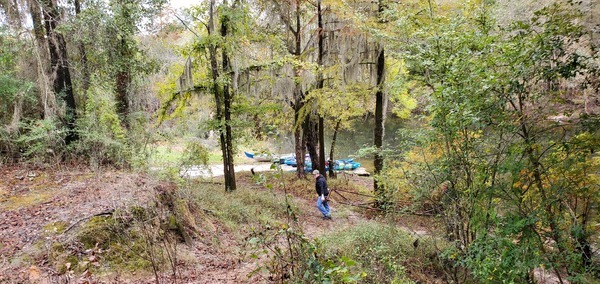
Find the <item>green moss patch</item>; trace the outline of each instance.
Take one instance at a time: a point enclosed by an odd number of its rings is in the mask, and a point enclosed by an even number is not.
[[[32,191],[25,194],[17,196],[12,196],[2,201],[4,203],[0,205],[0,210],[8,210],[6,211],[14,210],[20,208],[25,208],[33,206],[42,203],[51,199],[53,195],[51,191]]]
[[[43,236],[50,236],[62,234],[66,229],[70,225],[65,221],[56,221],[58,222],[54,222],[50,223],[43,227]]]

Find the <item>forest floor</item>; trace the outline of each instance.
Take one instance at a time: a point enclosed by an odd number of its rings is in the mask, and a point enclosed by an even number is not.
[[[39,168],[23,166],[5,166],[0,168],[0,283],[155,283],[155,275],[148,273],[116,273],[112,275],[92,275],[87,270],[82,274],[74,274],[67,264],[67,272],[58,270],[50,245],[72,239],[75,231],[92,216],[108,214],[119,208],[142,204],[151,200],[160,181],[150,175],[113,170],[92,170],[80,168]],[[218,245],[208,241],[195,240],[191,246],[183,244],[178,245],[178,249],[185,250],[184,258],[192,259],[178,264],[178,283],[245,283],[270,282],[259,273],[249,277],[263,259],[250,258],[243,254],[244,246],[235,233],[222,228],[216,222],[207,238],[218,238]],[[298,219],[304,234],[311,239],[335,230],[341,230],[369,218],[364,210],[354,210],[342,204],[333,203],[334,221],[322,220],[311,198],[296,195],[295,202],[299,208]],[[418,220],[405,225],[407,229],[416,234],[427,234],[427,220]],[[251,179],[242,175],[238,180],[238,188],[256,186]],[[80,251],[94,264],[98,261],[93,251],[87,250]],[[368,187],[373,178],[350,176]],[[56,233],[56,224],[63,224],[60,232]],[[336,217],[337,210],[346,212]]]

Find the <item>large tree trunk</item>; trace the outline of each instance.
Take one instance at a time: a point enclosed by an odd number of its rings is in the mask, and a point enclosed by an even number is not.
[[[130,72],[124,70],[120,70],[116,75],[115,82],[116,80],[116,89],[115,89],[117,104],[117,111],[122,121],[123,125],[127,126],[128,125],[127,121],[127,117],[129,113],[129,107],[128,90],[131,80]]]
[[[320,169],[319,165],[318,148],[318,125],[312,117],[314,115],[307,115],[305,122],[305,127],[306,147],[310,156],[312,165],[312,170],[316,169]],[[323,173],[325,172],[320,172]]]
[[[42,10],[39,2],[35,0],[29,0],[28,2],[30,14],[32,19],[33,28],[35,40],[35,50],[37,77],[37,85],[39,89],[39,101],[43,108],[42,118],[50,118],[55,116],[56,109],[56,97],[51,89],[49,79],[51,71],[48,65],[49,59],[49,52],[48,43],[45,36],[44,20],[41,12]]]
[[[217,59],[217,47],[214,42],[208,46],[211,69],[212,79],[212,91],[214,95],[216,108],[216,119],[219,123],[218,129],[224,169],[225,183],[225,191],[232,191],[236,189],[235,175],[233,163],[232,146],[230,119],[230,102],[229,87],[226,83],[222,88],[218,85],[220,74]],[[214,11],[215,5],[215,0],[211,0],[209,8],[209,21],[207,26],[208,34],[215,35]],[[230,68],[229,59],[225,51],[223,50],[222,57],[222,61],[225,72]],[[221,36],[226,37],[228,28],[227,20],[223,20],[221,27]],[[222,100],[223,96],[224,102]]]
[[[232,134],[231,123],[231,100],[230,87],[229,83],[225,83],[223,87],[224,103],[225,127],[225,138],[226,148],[225,146],[226,153],[224,153],[224,163],[226,186],[226,191],[231,191],[236,190],[236,186],[233,156]],[[226,49],[222,47],[222,58],[224,74],[231,74],[231,67],[228,55]],[[228,16],[223,16],[221,24],[221,36],[224,40],[228,36],[229,22],[230,20]],[[228,5],[225,0],[222,5]]]
[[[384,47],[380,45],[376,63],[377,82],[375,117],[374,138],[374,143],[376,150],[374,160],[374,172],[375,176],[374,181],[374,188],[375,194],[378,200],[378,205],[382,206],[381,202],[383,193],[383,189],[378,179],[378,175],[382,172],[384,164],[384,158],[383,160],[382,150],[384,134],[385,112],[385,96],[384,91],[385,69],[385,56]]]
[[[90,85],[90,72],[88,66],[88,62],[86,49],[84,44],[81,40],[78,45],[78,49],[81,57],[82,69],[82,77],[83,75],[82,82],[83,80],[82,88],[82,92],[85,96]],[[81,0],[76,0],[74,1],[75,7],[75,12],[78,17],[81,12]]]
[[[118,70],[115,75],[115,89],[117,104],[117,110],[123,125],[127,128],[129,127],[128,118],[130,111],[130,98],[129,93],[132,80],[131,61],[134,56],[134,51],[131,46],[132,37],[135,23],[133,22],[132,13],[130,6],[132,1],[122,1],[119,3],[118,16],[123,23],[119,28],[119,33],[120,39],[116,47],[118,52],[117,65]]]
[[[376,82],[377,86],[376,97],[375,118],[374,137],[374,143],[376,150],[374,160],[374,190],[377,201],[377,205],[381,208],[385,199],[382,185],[379,182],[379,176],[383,169],[384,165],[384,159],[382,153],[382,146],[383,146],[386,104],[386,98],[384,90],[385,84],[385,49],[383,43],[378,43],[376,48],[377,52],[376,67]],[[378,21],[382,23],[384,21],[382,15],[386,7],[383,0],[379,0],[378,5]]]
[[[317,75],[317,89],[322,89],[324,86],[324,80],[322,72],[322,69],[324,65],[323,61],[324,55],[324,31],[322,15],[323,11],[321,5],[321,0],[318,0],[317,3],[318,31],[318,57],[317,62],[320,68]],[[318,130],[319,159],[318,168],[321,173],[323,173],[323,177],[327,177],[325,168],[325,152],[324,129],[324,121],[322,116],[318,115]],[[313,163],[313,169],[317,168]]]
[[[296,66],[294,69],[295,82],[294,95],[294,107],[295,129],[294,133],[295,151],[297,166],[297,174],[298,178],[303,178],[305,175],[304,169],[305,165],[305,151],[306,147],[304,136],[304,132],[305,124],[303,123],[305,118],[300,117],[300,112],[304,105],[305,94],[304,94],[300,80],[301,74],[300,67]],[[300,2],[299,0],[295,0],[295,30],[291,31],[294,35],[294,48],[292,54],[301,62],[302,49],[301,46],[301,31]]]
[[[78,137],[75,131],[76,111],[76,106],[70,73],[66,43],[63,36],[55,31],[60,17],[56,4],[51,0],[42,0],[44,19],[50,54],[53,86],[54,91],[58,96],[62,97],[66,104],[65,122],[68,130],[65,142],[69,144],[77,139]]]
[[[297,174],[298,178],[303,178],[305,175],[304,171],[305,161],[305,139],[303,138],[304,134],[304,125],[303,121],[300,121],[300,111],[304,105],[304,96],[299,83],[296,82],[294,95],[295,99],[294,106],[295,115],[294,113],[295,123],[294,132],[295,152],[297,167]]]

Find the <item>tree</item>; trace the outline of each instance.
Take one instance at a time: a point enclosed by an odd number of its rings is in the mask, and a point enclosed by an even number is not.
[[[115,91],[118,113],[124,126],[128,126],[128,116],[131,111],[130,101],[132,101],[132,94],[133,92],[131,84],[136,76],[148,74],[149,65],[137,43],[135,36],[142,24],[142,19],[150,19],[157,14],[167,0],[121,0],[117,1],[110,1],[110,10],[114,16],[108,28],[110,32],[112,32],[117,36],[109,37],[111,46],[110,51],[110,56],[114,69],[110,69],[114,77]]]
[[[325,34],[323,18],[322,0],[317,0],[317,7],[318,27],[317,31],[318,43],[318,53],[317,62],[318,66],[317,77],[317,83],[316,88],[321,90],[324,86],[324,80],[322,70],[324,67],[323,57],[325,56],[324,43]],[[313,161],[313,169],[318,168],[321,173],[325,173],[325,148],[324,131],[325,133],[324,124],[324,119],[320,114],[318,117],[318,124],[319,158],[318,164]],[[330,164],[330,168],[332,168],[334,164]],[[325,177],[328,175],[324,175]]]
[[[51,79],[53,83],[53,90],[58,96],[62,97],[66,104],[65,122],[68,130],[65,141],[67,145],[77,140],[77,134],[75,130],[75,122],[77,117],[75,97],[70,73],[67,46],[66,42],[62,34],[57,31],[57,27],[61,18],[59,13],[57,4],[52,0],[42,0],[41,5],[50,54]]]
[[[399,92],[400,88],[404,90],[402,72],[395,72],[400,75],[390,84],[388,75],[390,64],[387,60],[391,53],[389,49],[396,50],[404,48],[398,44],[397,26],[390,25],[390,21],[398,18],[397,11],[402,11],[404,6],[411,6],[412,2],[397,4],[383,0],[375,2],[366,2],[356,1],[352,7],[356,15],[353,19],[354,23],[368,36],[370,43],[364,47],[366,52],[369,56],[367,64],[371,66],[370,78],[374,91],[375,104],[374,109],[375,125],[373,135],[374,157],[374,189],[377,200],[377,205],[382,208],[386,205],[387,196],[383,183],[380,182],[385,164],[383,142],[385,131],[385,122],[388,109],[387,105],[391,95],[395,101],[400,102],[399,108],[404,108],[403,112],[414,107],[412,100],[408,98],[406,92]],[[395,94],[390,94],[392,87],[389,85],[394,85]],[[401,69],[405,67],[400,65],[394,67]]]
[[[560,103],[587,93],[589,78],[599,71],[591,63],[597,55],[581,45],[584,34],[575,20],[579,17],[575,8],[554,4],[540,10],[529,20],[516,22],[507,27],[497,28],[486,3],[475,3],[450,17],[434,13],[430,5],[430,18],[413,18],[417,24],[406,58],[413,78],[420,81],[431,90],[431,126],[435,133],[428,145],[442,150],[440,157],[428,163],[424,174],[431,182],[422,186],[437,187],[442,183],[448,186],[443,204],[448,238],[459,244],[452,251],[463,255],[461,262],[477,278],[486,281],[497,279],[519,282],[530,281],[531,271],[541,265],[551,268],[563,282],[565,276],[563,270],[571,276],[582,275],[589,262],[589,216],[597,214],[587,205],[598,201],[598,187],[590,186],[597,177],[593,175],[582,176],[598,166],[589,146],[599,143],[587,126],[590,113],[551,120],[559,114],[580,114],[585,105]]]
[[[26,50],[26,45],[19,38],[14,36],[4,29],[0,29],[0,47],[4,52],[0,56],[0,126],[0,152],[4,152],[8,156],[13,156],[13,152],[9,144],[2,141],[6,140],[18,131],[21,120],[24,116],[29,116],[27,112],[31,112],[35,110],[24,110],[23,105],[35,105],[36,101],[35,94],[35,85],[22,77],[19,73],[20,66],[24,63],[22,58],[30,55],[22,52]]]
[[[210,68],[208,81],[201,78],[201,83],[196,85],[193,89],[203,92],[207,90],[213,95],[215,104],[215,113],[216,127],[219,132],[220,143],[223,160],[225,179],[225,191],[232,191],[236,189],[233,153],[232,105],[236,84],[236,79],[234,75],[237,71],[233,70],[231,60],[236,45],[238,26],[238,21],[242,21],[245,17],[245,9],[240,2],[236,1],[230,5],[226,1],[217,6],[215,0],[209,2],[206,11],[199,7],[193,9],[193,16],[203,16],[207,18],[206,22],[199,20],[206,29],[206,34],[195,39],[193,49],[201,54],[205,52]],[[215,30],[219,22],[219,31]],[[222,59],[219,65],[219,55]]]
[[[282,69],[291,68],[292,82],[285,82],[292,85],[291,96],[288,100],[293,110],[294,120],[294,141],[297,166],[297,174],[299,178],[304,177],[305,163],[304,159],[307,148],[314,162],[318,163],[317,159],[318,127],[318,120],[315,121],[312,109],[305,108],[306,100],[306,94],[313,81],[307,78],[311,75],[310,70],[313,64],[307,60],[312,53],[313,42],[316,28],[311,20],[313,18],[309,12],[312,3],[302,0],[269,1],[263,9],[278,16],[281,23],[278,27],[281,39],[284,43],[288,56],[283,56],[284,65]]]

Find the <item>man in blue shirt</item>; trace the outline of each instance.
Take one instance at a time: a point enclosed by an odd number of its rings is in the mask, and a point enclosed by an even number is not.
[[[319,170],[314,170],[312,173],[316,180],[315,184],[315,188],[318,195],[318,197],[316,205],[319,210],[323,215],[323,220],[331,220],[331,214],[327,199],[329,193],[325,177],[320,174]]]

